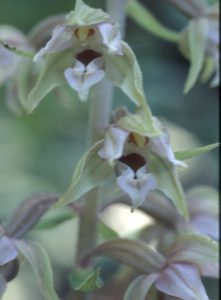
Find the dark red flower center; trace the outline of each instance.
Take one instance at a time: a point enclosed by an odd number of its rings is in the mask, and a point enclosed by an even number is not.
[[[146,163],[145,159],[141,155],[134,153],[133,153],[126,156],[122,156],[119,160],[121,162],[127,165],[128,166],[135,172],[140,168],[146,164]]]
[[[102,55],[100,53],[93,50],[88,49],[88,50],[83,51],[79,53],[76,55],[76,59],[78,60],[86,66],[87,65],[95,59],[101,57]]]

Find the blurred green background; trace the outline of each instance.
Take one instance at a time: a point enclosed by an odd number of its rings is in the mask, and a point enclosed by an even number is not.
[[[5,220],[19,202],[31,194],[38,191],[49,191],[62,193],[68,185],[75,165],[85,149],[85,138],[88,114],[88,103],[81,103],[76,98],[66,101],[52,93],[45,99],[34,113],[28,116],[18,117],[8,110],[5,104],[4,93],[4,87],[0,87],[0,220]],[[218,89],[210,89],[208,85],[196,84],[189,94],[184,96],[182,92],[189,67],[189,63],[182,57],[175,45],[156,38],[136,25],[132,20],[128,18],[125,38],[135,52],[142,69],[144,78],[144,86],[148,101],[154,114],[163,120],[168,124],[174,149],[180,150],[216,142],[218,138]],[[47,16],[71,10],[74,6],[74,0],[0,0],[0,24],[12,24],[27,34],[36,23]],[[72,221],[54,230],[37,234],[33,237],[40,239],[50,253],[53,265],[56,270],[56,281],[60,282],[58,272],[68,267],[73,257],[73,246],[76,241],[73,230],[77,230],[77,221]],[[181,174],[184,186],[188,188],[196,184],[205,184],[218,187],[218,150],[208,154],[191,160],[188,171]],[[159,19],[163,24],[178,31],[186,24],[187,20],[165,1],[148,0],[143,2]],[[33,277],[29,275],[29,269],[25,268],[17,280],[11,284],[9,291],[6,295],[5,300],[24,300],[29,299],[31,290],[33,300],[41,299],[38,293],[33,293],[37,288]],[[133,106],[129,101],[120,91],[116,89],[113,106],[125,105],[132,110]],[[217,282],[209,281],[207,285],[211,300],[217,300]],[[91,6],[105,8],[105,0],[89,0],[85,2]],[[59,247],[65,244],[65,249]]]

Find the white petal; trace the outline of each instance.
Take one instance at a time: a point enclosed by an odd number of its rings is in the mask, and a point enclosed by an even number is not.
[[[16,258],[17,254],[17,250],[14,243],[14,240],[9,238],[5,236],[1,236],[0,239],[0,266],[1,266],[7,263],[15,258]]]
[[[214,216],[206,214],[199,214],[195,216],[190,220],[191,224],[197,232],[203,234],[211,236],[213,238],[218,240],[219,236],[219,225],[218,218],[217,218]]]
[[[171,296],[176,297],[180,299],[187,300],[209,300],[204,287],[201,281],[198,270],[194,265],[182,263],[176,263],[178,264],[173,264],[164,270],[160,278],[156,281],[155,285],[157,289]]]
[[[119,29],[115,26],[109,23],[102,23],[98,25],[98,28],[102,37],[103,43],[106,47],[107,46],[110,52],[115,54],[122,55],[123,55],[122,49],[121,46],[121,35]]]
[[[153,174],[147,173],[146,166],[143,167],[137,170],[136,174],[135,173],[131,168],[120,162],[117,162],[117,164],[118,172],[122,174],[117,178],[117,182],[121,189],[131,198],[132,202],[132,210],[137,207],[141,205],[145,200],[150,190],[152,190],[156,188],[156,180]],[[136,179],[135,174],[137,177]]]
[[[34,57],[34,61],[39,61],[43,55],[44,56],[48,52],[52,53],[65,50],[73,45],[75,40],[73,33],[73,29],[71,30],[66,26],[57,26],[53,31],[51,39],[47,42],[47,44],[42,48],[40,50]]]
[[[104,70],[100,70],[99,68],[100,62],[100,58],[96,59],[92,62],[86,67],[81,62],[77,61],[74,67],[75,68],[69,68],[65,70],[64,74],[66,79],[68,83],[72,88],[78,92],[79,96],[82,101],[86,101],[87,99],[90,87],[91,87],[97,83],[102,80],[105,75],[105,74]],[[95,61],[98,60],[98,62]]]
[[[175,166],[186,168],[186,164],[176,159],[170,143],[168,134],[166,133],[164,133],[159,136],[155,137],[154,137],[150,139],[148,145],[152,151],[158,154],[159,156],[167,158],[168,162],[169,161]]]
[[[112,127],[109,128],[109,129],[106,133],[103,146],[99,152],[98,151],[99,156],[110,161],[112,161],[119,158],[123,155],[124,146],[129,134],[129,132],[120,128]]]

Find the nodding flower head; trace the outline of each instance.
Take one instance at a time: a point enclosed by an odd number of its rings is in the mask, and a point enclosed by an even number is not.
[[[168,161],[171,165],[183,167],[186,166],[180,161],[176,160],[167,134],[165,131],[160,136],[154,137],[143,136],[137,133],[126,130],[118,127],[117,123],[125,114],[129,114],[125,109],[119,108],[112,117],[115,123],[112,123],[106,133],[103,145],[98,153],[101,158],[108,160],[112,165],[114,162],[117,178],[117,183],[124,192],[128,194],[132,201],[133,205],[132,209],[142,204],[146,198],[149,191],[157,188],[157,179],[153,172],[149,169],[149,162],[151,153],[154,153]],[[161,124],[157,119],[158,126],[162,128]]]
[[[59,52],[70,49],[72,53],[73,60],[68,68],[65,68],[64,75],[70,87],[77,91],[80,98],[83,101],[87,100],[89,90],[92,86],[101,81],[104,77],[108,68],[107,57],[115,55],[119,56],[123,55],[121,44],[121,37],[118,25],[110,21],[108,16],[102,11],[102,18],[98,16],[96,20],[96,13],[100,12],[100,10],[90,8],[80,1],[77,1],[76,8],[73,12],[66,16],[66,23],[61,26],[57,26],[54,30],[51,38],[46,44],[34,57],[34,61],[39,61],[46,55]],[[85,14],[81,20],[77,17],[78,10],[81,15],[84,7],[85,11]],[[93,13],[94,17],[93,21],[89,21],[89,16]],[[88,20],[86,17],[88,10]]]
[[[183,1],[182,3],[174,0],[174,4],[190,17],[190,21],[181,34],[179,43],[179,47],[184,56],[190,60],[192,65],[192,69],[195,68],[194,72],[189,72],[197,74],[194,77],[192,74],[192,80],[188,79],[191,83],[187,84],[186,92],[190,90],[190,89],[199,77],[204,82],[211,80],[210,85],[211,87],[215,87],[219,85],[219,6],[218,2],[213,5],[208,5],[200,1]],[[194,51],[197,51],[197,57],[194,57]],[[196,68],[194,65],[196,62]]]

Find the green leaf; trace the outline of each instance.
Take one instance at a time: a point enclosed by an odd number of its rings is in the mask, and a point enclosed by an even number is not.
[[[175,155],[176,159],[181,160],[183,160],[191,158],[195,156],[197,156],[201,154],[207,153],[207,152],[211,151],[219,146],[219,143],[216,143],[212,144],[205,146],[189,150],[182,151],[176,152],[175,151]]]
[[[189,23],[186,30],[187,37],[188,56],[190,60],[191,64],[188,76],[185,84],[184,91],[185,94],[188,93],[195,83],[203,66],[204,60],[207,37],[209,26],[208,20],[203,18],[199,18],[191,21]]]
[[[178,236],[171,248],[170,252],[170,256],[172,261],[185,261],[195,263],[197,264],[216,263],[218,264],[219,254],[219,247],[217,242],[206,236],[197,234],[187,233]]]
[[[152,284],[156,281],[159,276],[160,275],[154,274],[148,275],[150,276],[144,275],[138,276],[129,286],[124,296],[123,300],[145,300],[148,292]]]
[[[41,67],[38,77],[34,86],[30,91],[25,99],[22,100],[22,104],[29,114],[36,108],[44,97],[51,91],[55,88],[66,83],[64,75],[64,70],[72,65],[73,61],[72,52],[72,48],[67,50],[55,53],[51,53],[47,56],[45,61]]]
[[[84,292],[88,292],[101,288],[103,285],[103,281],[100,276],[100,272],[101,270],[102,269],[98,268],[94,271],[91,271],[91,269],[78,269],[76,270],[68,276],[68,279],[71,287],[75,290]]]
[[[84,26],[96,24],[110,21],[109,18],[108,14],[107,14],[103,11],[100,9],[95,9],[88,6],[81,0],[76,0],[75,10],[70,12],[67,16],[66,18],[67,22],[67,25],[76,26]]]
[[[119,238],[118,234],[111,228],[104,223],[105,222],[99,221],[98,226],[98,231],[102,238],[106,240],[116,239]]]
[[[89,151],[85,153],[77,165],[74,172],[73,176],[72,181],[68,189],[62,197],[61,197],[56,205],[58,207],[77,200],[82,196],[89,191],[94,187],[100,184],[111,174],[113,170],[113,166],[110,166],[107,161],[101,158],[97,153],[101,147],[103,141],[100,141],[95,144],[92,147]]]
[[[152,118],[151,121],[152,123],[149,122],[149,117],[151,118],[151,116],[149,116],[148,118],[148,113],[145,112],[145,108],[138,112],[138,114],[131,114],[120,119],[117,124],[118,126],[131,132],[137,133],[138,134],[142,136],[146,136],[151,137],[155,136],[160,135],[161,131],[155,126],[154,125],[153,126],[154,122]]]
[[[91,251],[87,257],[88,258],[95,256],[108,256],[117,260],[134,268],[142,273],[145,272],[154,272],[160,269],[165,264],[165,260],[163,256],[143,242],[142,241],[138,241],[127,239],[117,239],[105,242],[96,247],[93,251]]]
[[[127,10],[128,15],[138,24],[143,28],[158,37],[172,42],[177,42],[179,38],[179,33],[174,31],[167,28],[158,21],[155,17],[147,8],[137,1],[135,0],[130,0],[132,1],[128,1]]]
[[[19,240],[15,242],[18,249],[21,253],[27,260],[30,264],[36,276],[37,280],[39,284],[40,290],[42,294],[46,300],[60,300],[55,291],[53,283],[53,276],[52,269],[49,258],[47,253],[41,245],[35,242],[27,242]]]
[[[174,166],[168,161],[158,155],[154,153],[151,153],[147,155],[150,159],[148,166],[151,173],[153,173],[157,180],[157,189],[164,193],[169,199],[171,199],[174,204],[181,215],[187,220],[188,220],[188,212],[182,187],[176,170]]]

